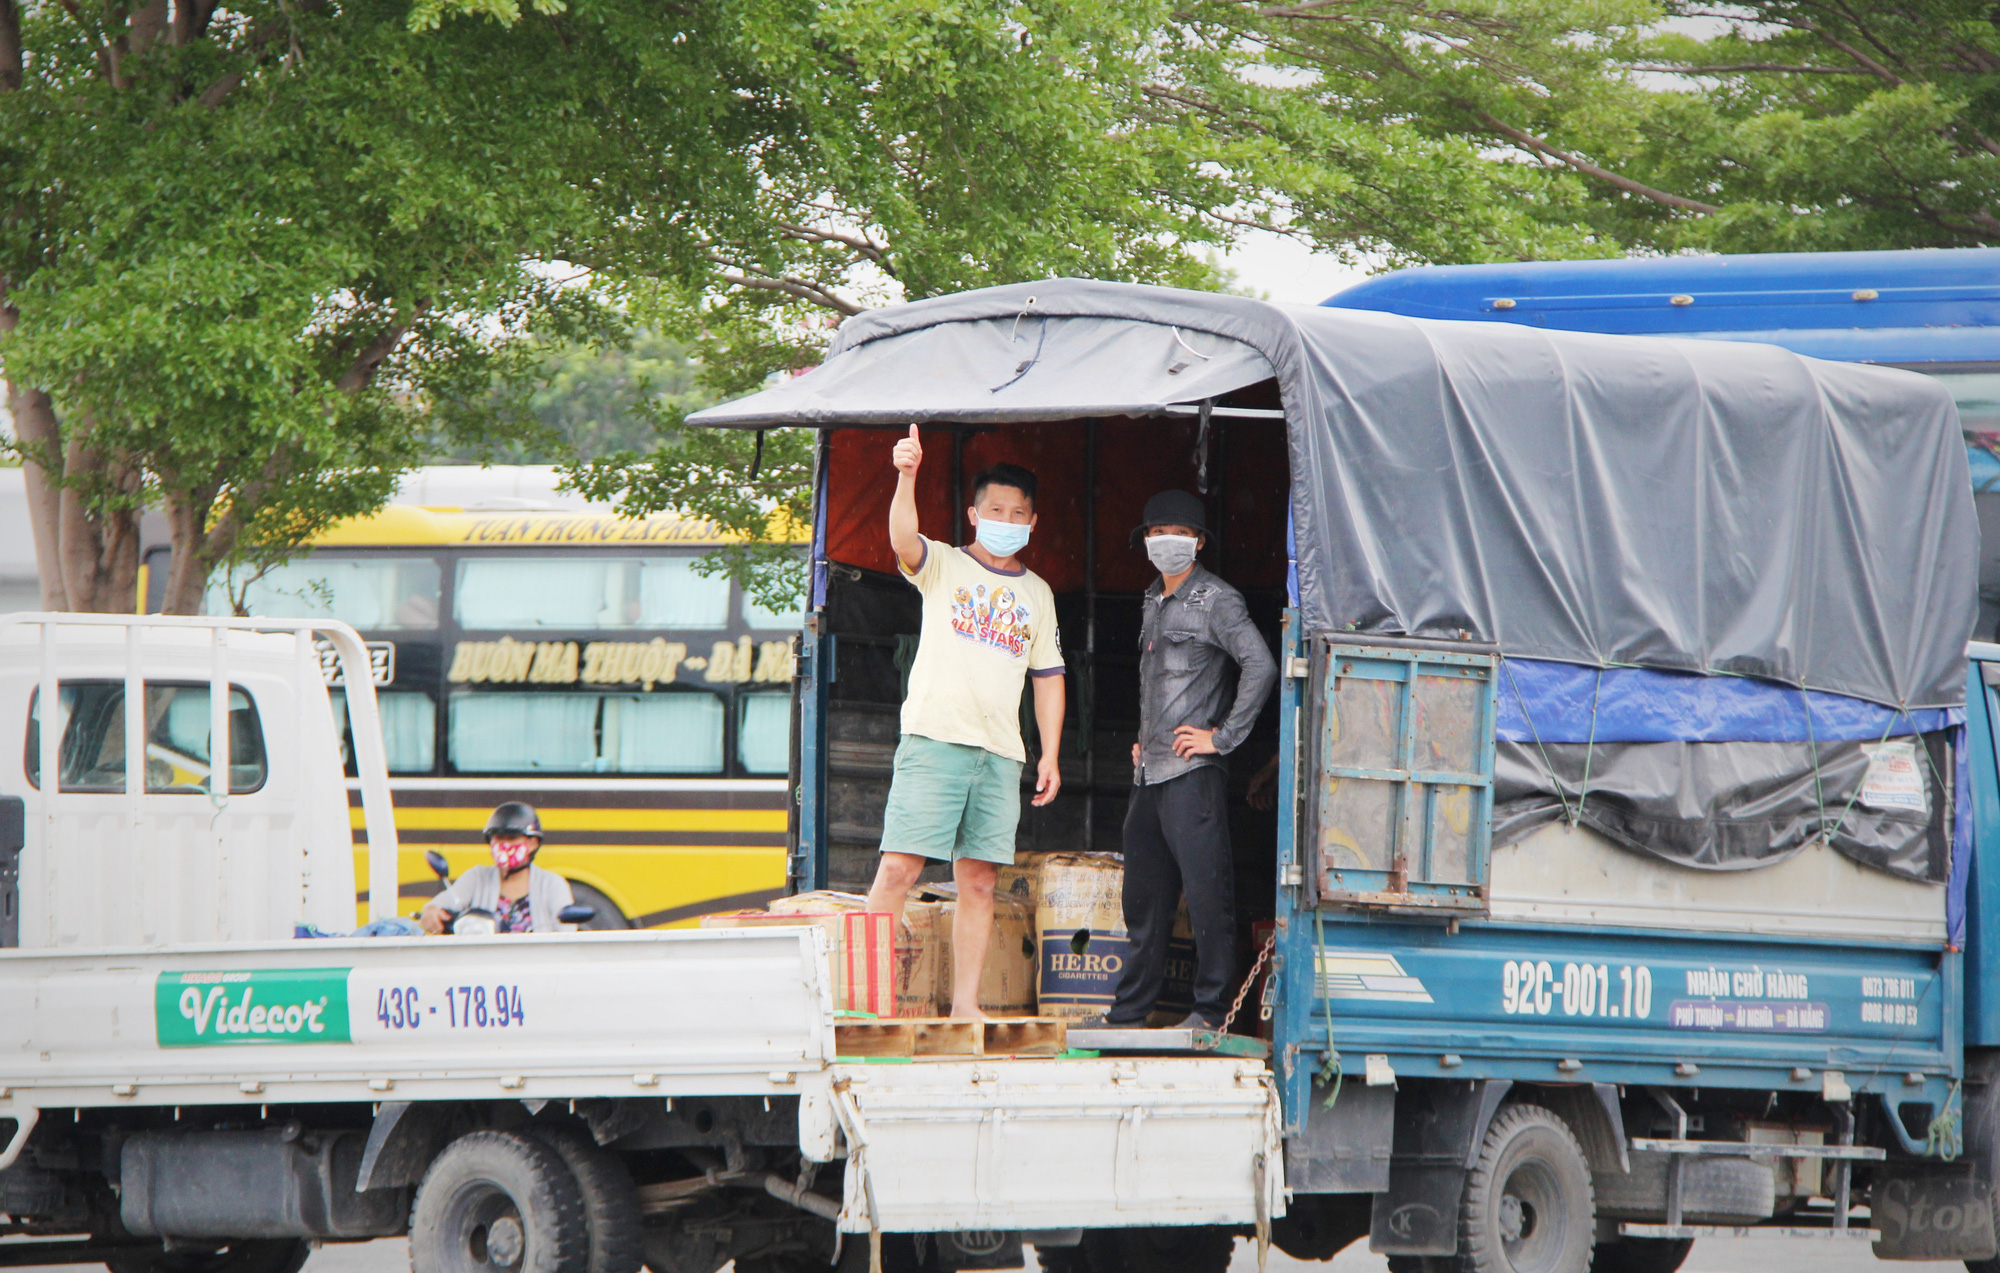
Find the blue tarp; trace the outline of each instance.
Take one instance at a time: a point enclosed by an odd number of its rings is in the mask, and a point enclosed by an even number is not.
[[[1905,713],[1849,696],[1797,689],[1753,678],[1694,675],[1635,668],[1600,669],[1543,660],[1507,658],[1498,694],[1498,737],[1509,741],[1555,743],[1878,741],[1886,736],[1927,733],[1964,724],[1963,708],[1919,709]]]

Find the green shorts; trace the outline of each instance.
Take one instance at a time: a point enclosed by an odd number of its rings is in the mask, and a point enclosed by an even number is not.
[[[1011,865],[1020,810],[1020,788],[1023,764],[978,747],[944,742],[913,734],[904,734],[896,751],[891,785],[884,812],[881,850],[912,854],[940,860],[973,859]]]

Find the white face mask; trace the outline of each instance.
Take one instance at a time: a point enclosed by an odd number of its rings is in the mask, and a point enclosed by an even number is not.
[[[1164,534],[1148,536],[1144,539],[1145,550],[1151,562],[1166,576],[1180,575],[1190,569],[1195,562],[1199,539],[1192,536]]]
[[[1031,527],[1025,524],[1005,522],[979,517],[976,535],[977,541],[990,552],[1001,558],[1011,557],[1026,547],[1030,539]]]

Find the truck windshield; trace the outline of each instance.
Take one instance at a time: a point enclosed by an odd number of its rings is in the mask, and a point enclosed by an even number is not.
[[[61,682],[58,701],[63,733],[59,744],[59,789],[64,792],[121,793],[125,791],[125,687],[121,681]],[[211,770],[209,692],[207,684],[149,683],[145,687],[146,792],[150,794],[206,794]],[[230,765],[227,784],[231,795],[252,792],[264,785],[266,758],[258,715],[246,691],[232,686],[229,698]],[[40,789],[40,706],[38,689],[30,703],[24,763],[29,783]]]

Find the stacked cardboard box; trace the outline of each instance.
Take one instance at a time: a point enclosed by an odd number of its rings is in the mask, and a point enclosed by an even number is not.
[[[993,925],[979,988],[979,1007],[990,1016],[1032,1016],[1036,1011],[1037,946],[1034,937],[1034,911],[1027,903],[996,888]],[[942,951],[936,1009],[941,1016],[950,1013],[953,989],[955,930],[957,902],[940,888],[926,894],[940,898]]]
[[[942,953],[949,928],[943,903],[914,895],[905,904],[903,929],[894,940],[894,1015],[900,1017],[931,1017],[941,984]],[[769,913],[779,915],[845,914],[865,912],[866,898],[857,894],[822,890],[776,899],[769,904]]]
[[[886,913],[823,909],[814,911],[775,914],[765,911],[748,911],[702,916],[702,928],[746,928],[811,925],[826,933],[834,1009],[885,1017],[897,1015],[896,954],[891,932],[892,917]]]
[[[1122,908],[1123,860],[1117,853],[1051,853],[1030,864],[1028,891],[1035,898],[1039,956],[1038,1004],[1041,1015],[1076,1019],[1104,1012],[1111,1006],[1130,945]],[[1166,984],[1151,1020],[1155,1024],[1172,1024],[1191,1012],[1194,953],[1191,925],[1184,902],[1176,917],[1168,951]]]

